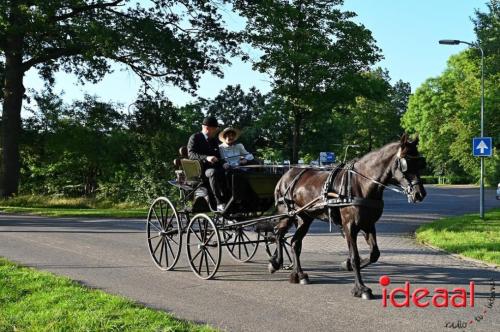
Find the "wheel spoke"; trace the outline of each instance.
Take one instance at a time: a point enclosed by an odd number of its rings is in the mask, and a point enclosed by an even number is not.
[[[203,262],[205,255],[205,249],[202,249],[202,255],[200,256],[200,260],[198,268],[199,273],[201,274],[201,270],[202,268]]]
[[[173,235],[169,236],[167,234],[167,236],[170,240],[170,241],[174,242],[178,247],[179,245],[179,243],[173,239]]]
[[[161,240],[159,241],[158,242],[154,250],[153,251],[153,255],[156,255],[156,252],[158,248],[162,241]]]
[[[155,224],[150,221],[148,221],[148,225],[149,224],[155,228],[156,228],[157,231],[161,232],[162,230],[155,225]]]
[[[248,258],[250,255],[247,248],[247,245],[244,241],[243,243],[243,247]]]
[[[176,256],[175,255],[169,242],[170,241],[166,241],[168,247],[174,259],[175,259]]]
[[[285,244],[283,247],[283,248],[289,260],[292,261],[292,259],[288,250]]]
[[[160,204],[161,220],[161,224],[164,229],[165,227],[164,221],[165,223],[164,216],[162,202],[161,200],[160,202],[159,206]]]
[[[168,242],[164,237],[165,246],[164,244],[165,249],[164,247],[165,251],[165,255],[166,265],[164,266],[168,266],[169,264],[168,257],[167,246],[169,246]]]
[[[236,245],[237,237],[236,235],[234,239],[232,242],[233,244],[230,250],[232,252],[233,252]]]
[[[161,227],[161,222],[156,212],[156,209],[154,205],[152,208],[152,209],[155,216],[157,220]]]
[[[203,250],[201,249],[191,258],[191,262],[195,263],[194,262],[195,260],[198,256]]]
[[[148,240],[151,240],[160,236],[161,235],[156,235],[152,237],[148,237]]]
[[[200,243],[203,243],[202,239],[198,236],[197,232],[191,227],[190,228],[190,229],[195,236],[196,236]]]
[[[203,238],[203,243],[206,243],[207,234],[208,230],[208,225],[207,225],[208,223],[206,219],[204,219],[203,222],[204,227],[203,231],[202,240]]]
[[[165,241],[163,237],[162,236],[161,243],[162,243],[160,251],[160,255],[159,262],[161,266],[162,259],[164,248],[165,242],[163,241]]]
[[[207,251],[208,256],[215,267],[216,263],[212,255],[211,255],[210,251],[207,250],[206,253]]]
[[[174,220],[175,216],[175,214],[172,214],[172,215],[168,220],[165,226],[165,230],[168,230],[168,227],[172,225],[172,221]]]
[[[207,245],[211,239],[212,239],[215,234],[215,232],[212,232],[208,239],[203,243],[206,245]]]
[[[210,275],[209,264],[208,265],[207,251],[204,252],[205,258],[205,263],[206,267],[207,275]]]

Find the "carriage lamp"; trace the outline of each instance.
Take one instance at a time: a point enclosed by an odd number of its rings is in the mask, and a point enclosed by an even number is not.
[[[481,133],[481,137],[484,137],[484,52],[481,46],[477,43],[472,43],[464,41],[458,40],[454,40],[447,39],[443,40],[439,40],[439,44],[450,45],[466,44],[472,47],[479,49],[481,53],[481,108],[480,119]],[[480,218],[484,220],[484,179],[484,158],[482,155],[480,158]]]

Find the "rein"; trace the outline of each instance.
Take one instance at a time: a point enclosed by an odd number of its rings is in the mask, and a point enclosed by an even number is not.
[[[351,193],[351,175],[354,174],[392,191],[406,195],[408,191],[408,188],[399,187],[395,188],[384,184],[379,181],[358,172],[354,168],[355,161],[347,164],[341,164],[333,168],[323,186],[321,194],[297,210],[294,209],[294,204],[291,192],[300,178],[307,170],[319,168],[315,167],[299,167],[303,169],[293,179],[286,188],[284,194],[277,200],[277,204],[286,204],[289,216],[294,216],[301,212],[311,208],[315,209],[327,207],[354,206],[366,206],[374,208],[383,207],[383,200],[376,200],[365,198],[353,197]],[[347,175],[347,183],[344,183],[346,177],[342,177],[340,188],[340,192],[345,185],[348,195],[342,198],[341,195],[331,191],[333,183],[341,170],[345,170]],[[321,204],[317,205],[320,200],[324,201]],[[410,183],[411,187],[415,183]],[[289,194],[290,198],[285,197]]]

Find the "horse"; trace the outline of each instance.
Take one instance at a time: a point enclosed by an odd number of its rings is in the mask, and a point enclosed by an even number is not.
[[[388,144],[377,150],[370,152],[359,159],[332,170],[325,170],[310,168],[292,168],[285,173],[276,185],[274,195],[278,213],[283,215],[279,220],[275,229],[278,246],[277,254],[270,258],[268,266],[269,272],[273,273],[282,267],[284,236],[293,224],[297,228],[291,240],[293,267],[290,277],[290,283],[309,284],[308,274],[303,272],[300,262],[302,241],[314,219],[330,220],[339,226],[346,240],[350,255],[342,265],[342,269],[354,272],[354,287],[351,292],[353,296],[365,299],[373,299],[372,291],[362,282],[361,269],[376,262],[380,255],[377,243],[375,224],[383,213],[383,193],[386,188],[399,191],[407,196],[409,204],[423,201],[426,194],[419,172],[425,167],[425,159],[417,152],[418,138],[411,142],[405,133],[398,142]],[[370,256],[361,260],[357,245],[357,234],[362,230],[370,249]],[[389,183],[400,188],[388,187]]]

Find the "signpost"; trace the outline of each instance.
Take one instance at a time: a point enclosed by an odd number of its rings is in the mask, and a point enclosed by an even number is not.
[[[480,186],[480,218],[483,219],[484,217],[484,185],[483,181],[484,163],[484,157],[492,157],[492,137],[474,137],[472,143],[472,148],[473,156],[480,157],[481,159],[481,163]],[[480,131],[483,132],[483,130]]]

